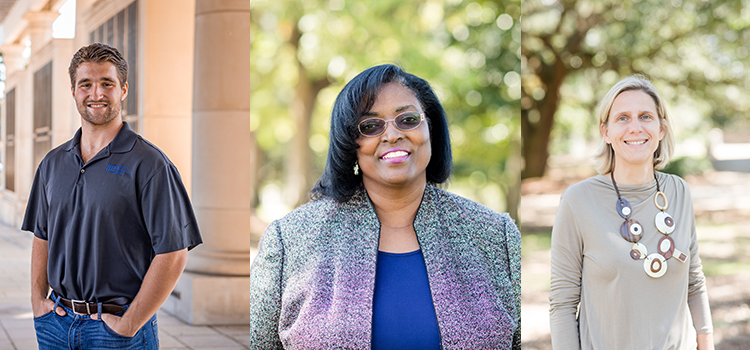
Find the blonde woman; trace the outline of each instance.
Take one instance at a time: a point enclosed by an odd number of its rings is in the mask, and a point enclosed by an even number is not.
[[[666,166],[673,152],[674,140],[670,118],[662,99],[652,84],[643,76],[632,76],[619,81],[606,95],[599,109],[600,146],[595,156],[598,175],[569,187],[561,197],[552,233],[550,311],[553,349],[714,349],[709,304],[696,237],[695,221],[689,188],[680,177],[656,171]]]

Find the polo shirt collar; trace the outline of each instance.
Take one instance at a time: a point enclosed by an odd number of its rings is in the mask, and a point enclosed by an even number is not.
[[[133,148],[137,138],[137,134],[130,129],[128,122],[123,122],[123,126],[108,147],[109,147],[111,153],[124,153],[129,152]]]
[[[127,122],[123,122],[122,126],[115,137],[104,149],[109,149],[109,153],[124,153],[129,152],[133,148],[137,138],[137,134],[130,129]],[[82,133],[82,128],[79,128],[73,138],[65,144],[64,150],[69,152],[72,150],[80,156],[80,148],[79,146]]]

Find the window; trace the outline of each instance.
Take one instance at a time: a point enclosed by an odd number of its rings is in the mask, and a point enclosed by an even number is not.
[[[123,56],[128,61],[128,75],[127,79],[129,87],[128,96],[123,103],[123,117],[125,121],[129,123],[132,130],[137,130],[137,119],[138,115],[137,106],[138,95],[137,82],[137,72],[138,68],[137,53],[137,31],[138,25],[137,4],[137,0],[126,8],[107,20],[89,34],[89,39],[90,43],[100,42],[117,48]]]
[[[51,138],[52,92],[52,63],[51,61],[35,72],[33,79],[33,96],[34,140],[33,149],[35,166],[39,164],[44,157],[51,148]]]

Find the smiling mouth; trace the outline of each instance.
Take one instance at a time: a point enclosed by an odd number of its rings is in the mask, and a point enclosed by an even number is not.
[[[92,102],[88,103],[87,102],[87,107],[94,108],[103,108],[107,107],[107,103],[101,102],[90,103]]]
[[[647,140],[642,140],[638,141],[624,141],[626,144],[631,145],[638,145],[643,144],[647,142]]]
[[[380,159],[391,159],[396,158],[405,157],[409,155],[409,153],[405,151],[393,151],[395,152],[390,152],[382,156]]]

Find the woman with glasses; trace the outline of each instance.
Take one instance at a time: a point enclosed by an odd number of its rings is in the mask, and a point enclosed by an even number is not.
[[[444,110],[427,82],[392,65],[383,65],[368,69],[351,80],[339,94],[332,112],[329,150],[325,171],[311,192],[313,200],[269,226],[260,242],[259,253],[251,268],[251,345],[258,348],[319,349],[501,349],[520,348],[520,234],[510,217],[438,188],[450,176],[452,163],[448,127]]]

